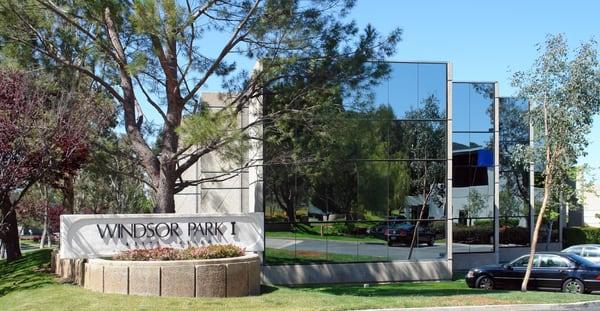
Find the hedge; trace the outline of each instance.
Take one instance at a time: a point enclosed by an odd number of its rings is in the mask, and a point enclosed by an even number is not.
[[[454,242],[470,244],[490,244],[494,234],[493,229],[488,226],[473,226],[469,227],[467,226],[455,225],[453,228],[453,240]],[[502,227],[500,230],[500,244],[504,244],[527,245],[529,242],[529,229],[521,227]]]
[[[563,247],[568,247],[573,245],[582,244],[600,244],[600,228],[586,227],[572,227],[568,228],[563,228]]]
[[[501,227],[499,237],[500,235],[500,244],[529,245],[530,235],[529,228],[521,227]]]
[[[475,226],[469,227],[457,226],[453,226],[453,241],[455,242],[469,244],[489,244],[493,236],[493,229],[486,226],[484,227]]]

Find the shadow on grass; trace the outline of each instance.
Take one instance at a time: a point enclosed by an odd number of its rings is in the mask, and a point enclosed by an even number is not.
[[[278,288],[273,286],[265,285],[261,285],[261,294],[267,294],[272,293],[278,290]]]
[[[29,252],[19,259],[9,263],[5,261],[0,262],[0,296],[3,296],[13,291],[37,288],[47,284],[53,284],[54,280],[51,274],[39,272],[35,271],[44,266],[47,266],[50,260],[51,249],[44,249],[42,250]]]
[[[425,283],[406,283],[379,285],[372,285],[368,287],[361,285],[345,285],[317,286],[295,287],[295,289],[310,292],[338,295],[364,297],[409,296],[426,296],[430,297],[445,296],[468,295],[485,295],[511,292],[507,290],[496,290],[490,291],[477,289],[473,289],[466,287],[458,282],[441,282],[437,283],[429,282]]]

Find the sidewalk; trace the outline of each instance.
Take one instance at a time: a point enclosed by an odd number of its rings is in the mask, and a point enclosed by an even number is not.
[[[473,311],[477,310],[494,311],[544,311],[567,310],[600,310],[600,300],[594,301],[560,304],[523,304],[501,305],[470,306],[440,307],[410,308],[375,309],[361,310],[364,311],[442,311],[450,311],[469,310]]]

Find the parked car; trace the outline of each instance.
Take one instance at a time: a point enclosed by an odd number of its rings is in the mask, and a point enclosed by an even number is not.
[[[385,229],[389,227],[402,222],[406,220],[404,216],[392,216],[387,219],[387,221],[382,221],[378,223],[372,227],[367,229],[367,234],[368,234],[375,237],[381,238],[385,238],[384,233]]]
[[[600,290],[600,266],[578,255],[564,252],[543,252],[535,255],[528,288],[535,289],[556,289],[571,293],[587,293]],[[497,288],[520,288],[527,266],[530,255],[524,255],[507,264],[499,265],[489,265],[471,269],[467,274],[465,279],[468,286],[472,288],[492,289]]]
[[[412,241],[415,225],[408,223],[397,223],[384,230],[384,238],[387,242],[389,246],[393,246],[394,244],[399,243],[410,245]],[[417,244],[425,243],[429,246],[433,246],[435,241],[435,233],[427,225],[421,224],[418,229],[417,240],[418,238]]]
[[[575,254],[585,258],[597,264],[600,264],[600,244],[583,244],[581,245],[575,245],[562,250],[562,252]]]

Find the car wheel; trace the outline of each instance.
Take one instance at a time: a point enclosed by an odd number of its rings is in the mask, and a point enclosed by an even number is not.
[[[566,280],[563,284],[562,291],[566,293],[571,293],[580,294],[585,292],[584,285],[580,280],[576,279],[568,279],[570,280]]]
[[[483,275],[478,278],[476,282],[476,288],[479,288],[489,290],[493,289],[494,285],[494,281],[493,280],[490,276],[486,275]]]
[[[393,241],[389,240],[387,243],[387,245],[391,247],[391,245],[392,247],[394,243],[393,242]]]
[[[432,239],[428,241],[427,244],[429,246],[434,246],[434,240]]]

